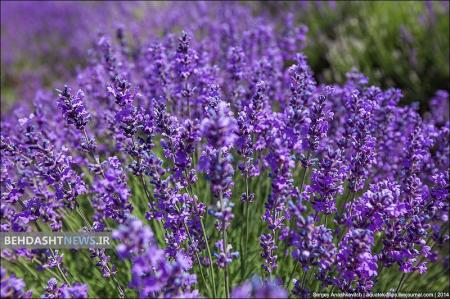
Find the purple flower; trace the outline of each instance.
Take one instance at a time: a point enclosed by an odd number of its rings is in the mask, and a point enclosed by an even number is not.
[[[309,104],[316,89],[316,83],[313,77],[305,56],[302,54],[298,54],[296,58],[297,64],[290,67],[289,70],[289,85],[291,93],[289,104],[285,109],[286,133],[286,138],[290,147],[299,153],[301,153],[304,148],[302,145],[302,141],[308,130],[308,119],[307,117]]]
[[[350,111],[351,115],[347,122],[347,129],[349,134],[348,138],[351,142],[351,153],[349,167],[349,177],[348,175],[349,188],[352,192],[356,192],[362,189],[366,180],[369,175],[371,166],[375,161],[375,149],[376,139],[372,136],[371,136],[369,131],[374,104],[370,96],[369,97],[356,91],[347,99],[347,106]]]
[[[267,272],[272,273],[277,267],[277,258],[276,251],[277,247],[272,235],[270,234],[262,234],[260,237],[260,245],[262,249],[262,252],[261,256],[264,260],[264,264],[262,266]]]
[[[232,178],[234,171],[232,164],[232,157],[228,149],[233,146],[236,136],[235,132],[236,128],[236,124],[235,119],[231,116],[227,106],[224,102],[220,102],[218,108],[218,112],[212,111],[210,118],[205,118],[201,125],[201,129],[202,135],[208,142],[206,150],[200,159],[199,166],[207,173],[208,177],[211,181],[211,188],[213,195],[217,198],[221,197],[225,199],[224,203],[220,203],[222,214],[229,205],[228,203],[231,196],[231,188],[233,184]],[[224,223],[225,227],[228,224]]]
[[[336,212],[336,197],[343,192],[343,187],[342,185],[347,173],[347,170],[343,163],[341,151],[337,151],[327,150],[321,159],[317,168],[312,171],[311,178],[311,184],[305,188],[305,193],[311,201],[316,212],[321,212],[327,215]]]
[[[228,266],[232,261],[234,259],[238,258],[239,256],[239,252],[232,252],[232,247],[229,243],[225,251],[223,240],[218,240],[215,245],[218,251],[218,252],[214,254],[217,259],[217,264],[220,268],[224,268]]]
[[[196,55],[194,50],[190,47],[191,40],[190,36],[184,31],[179,39],[178,48],[177,46],[176,64],[177,68],[178,76],[183,80],[187,79],[190,75],[192,71],[191,67]]]
[[[94,182],[92,187],[95,194],[93,201],[96,212],[94,219],[101,222],[107,219],[113,219],[121,223],[132,213],[133,208],[129,200],[130,194],[127,184],[127,178],[121,166],[120,160],[116,157],[110,157],[99,166],[102,176],[97,178]]]
[[[201,128],[202,136],[208,141],[208,145],[216,149],[225,147],[229,147],[233,145],[236,138],[236,134],[235,133],[237,128],[235,119],[233,118],[228,106],[225,102],[221,101],[218,105],[217,110],[213,110],[211,109],[208,111],[210,115],[209,117],[204,119],[201,124]]]
[[[292,217],[295,221],[295,225],[289,232],[289,245],[293,246],[292,257],[299,262],[300,266],[306,271],[313,267],[317,267],[318,269],[317,278],[325,282],[327,273],[334,264],[337,250],[333,242],[333,238],[332,231],[323,225],[317,226],[315,224],[315,219],[310,216],[305,217],[301,215],[306,209],[301,205],[301,201],[295,205],[292,201],[289,203]]]
[[[115,248],[120,258],[128,258],[139,254],[146,251],[151,245],[155,243],[153,233],[150,227],[144,225],[141,221],[137,219],[129,218],[126,223],[119,226],[117,230],[113,231],[113,238],[119,240],[120,244]]]
[[[246,177],[252,177],[260,174],[259,160],[254,158],[254,154],[259,154],[261,150],[259,143],[264,142],[263,138],[259,137],[265,130],[264,123],[268,117],[267,101],[267,97],[265,96],[267,85],[263,80],[256,83],[256,91],[251,100],[245,108],[245,111],[241,111],[237,119],[238,129],[238,138],[236,142],[238,152],[242,157],[244,161],[239,164],[239,168]]]
[[[276,281],[264,281],[257,277],[253,277],[253,278],[234,288],[231,294],[231,298],[287,298],[288,294],[286,290]]]
[[[228,61],[227,70],[229,73],[232,80],[237,81],[242,80],[246,74],[246,70],[245,55],[242,49],[238,47],[231,47],[228,51]]]
[[[307,30],[294,14],[255,16],[261,5],[251,7],[235,3],[230,4],[193,2],[185,5],[139,5],[139,19],[135,3],[93,5],[92,11],[69,5],[64,9],[43,5],[15,36],[6,30],[11,38],[31,37],[27,49],[47,59],[36,59],[22,51],[7,51],[12,63],[52,59],[55,63],[44,68],[33,68],[32,77],[6,77],[15,84],[14,95],[32,102],[17,101],[2,114],[0,141],[0,201],[1,231],[29,232],[70,228],[98,232],[114,226],[115,252],[121,263],[113,265],[114,258],[107,249],[91,249],[76,254],[87,254],[102,273],[124,295],[121,288],[125,282],[135,295],[143,298],[214,297],[229,293],[238,276],[244,279],[259,269],[250,269],[257,258],[268,276],[279,274],[292,296],[308,297],[317,285],[321,288],[333,287],[348,292],[370,292],[382,277],[378,277],[379,267],[391,271],[424,273],[434,263],[446,262],[448,240],[449,142],[448,91],[438,91],[429,102],[430,112],[421,114],[417,104],[403,105],[401,90],[370,86],[368,78],[355,70],[348,72],[346,83],[327,86],[312,71],[304,53]],[[40,262],[39,271],[68,273],[60,251],[19,249],[2,251],[2,258],[14,263]],[[284,298],[289,294],[277,281],[263,281],[253,278],[232,290],[232,297],[259,298]],[[64,283],[53,278],[39,297],[87,297],[87,285]],[[2,270],[2,297],[29,296],[22,281]],[[58,99],[44,89],[56,79],[68,82],[79,91],[73,94],[67,86],[58,93]],[[28,15],[34,6],[26,3],[4,13],[1,19]],[[101,19],[104,24],[95,44],[89,29]],[[323,14],[322,4],[301,3],[300,8],[316,8]],[[107,29],[119,15],[122,23]],[[148,226],[135,217],[145,217]],[[84,29],[72,30],[75,23]],[[51,26],[41,26],[48,18]]]
[[[113,233],[114,237],[120,241],[117,249],[121,257],[130,259],[132,264],[131,274],[132,278],[129,286],[137,290],[140,298],[155,297],[171,297],[194,298],[198,297],[198,291],[190,289],[196,282],[196,276],[188,272],[192,266],[190,259],[181,253],[177,254],[174,261],[169,261],[166,257],[163,250],[158,248],[149,228],[136,219],[128,219],[121,227]]]
[[[372,248],[374,244],[373,234],[370,230],[358,229],[352,229],[345,235],[343,240],[339,244],[339,249],[336,257],[337,267],[336,266],[337,274],[335,283],[342,291],[351,291],[366,292],[371,290],[374,284],[374,279],[377,274],[377,268],[376,258],[372,253]]]
[[[75,283],[71,287],[64,283],[59,287],[56,278],[51,278],[48,282],[47,287],[43,289],[45,292],[42,298],[88,298],[88,288],[86,284]]]
[[[297,64],[293,65],[289,68],[290,84],[291,97],[290,100],[290,105],[295,112],[300,109],[304,109],[303,107],[307,106],[316,88],[316,83],[314,79],[306,58],[303,54],[297,54],[296,59]]]
[[[217,260],[219,267],[225,267],[231,262],[232,258],[237,256],[237,253],[230,253],[228,249],[231,245],[226,242],[226,238],[227,230],[234,216],[232,212],[233,203],[231,201],[231,189],[233,182],[232,178],[234,171],[232,164],[232,157],[228,149],[232,147],[236,138],[236,122],[228,108],[224,102],[220,102],[216,110],[210,109],[210,117],[204,119],[201,125],[202,136],[208,141],[206,151],[203,152],[199,162],[201,169],[205,170],[211,182],[211,190],[217,204],[217,209],[209,211],[217,219],[216,226],[222,233],[222,240],[215,245],[219,248],[218,260]]]
[[[79,89],[75,96],[71,95],[70,90],[66,85],[63,90],[64,91],[57,90],[59,94],[58,102],[59,106],[63,113],[64,117],[69,124],[74,124],[78,130],[83,130],[91,117],[90,113],[87,110],[83,101],[85,96],[83,91]]]
[[[0,293],[2,298],[32,298],[32,291],[24,291],[25,285],[24,280],[17,278],[13,275],[8,275],[5,269],[2,267],[0,270],[1,275],[0,278],[1,284],[1,288]]]
[[[299,26],[295,22],[295,15],[291,13],[287,13],[285,18],[284,23],[283,29],[279,43],[280,43],[280,47],[283,51],[284,59],[285,61],[294,58],[294,54],[306,46],[306,35],[308,32],[308,28],[304,25]]]
[[[117,104],[122,107],[130,104],[133,103],[134,99],[136,95],[131,89],[131,85],[127,80],[120,77],[120,76],[116,75],[113,79],[112,82],[112,86],[107,86],[107,90],[110,95],[114,97],[116,104]]]
[[[319,143],[322,138],[326,137],[329,126],[329,120],[331,120],[333,116],[333,112],[329,111],[329,110],[326,106],[326,101],[327,97],[324,95],[320,95],[312,104],[311,108],[309,112],[309,121],[308,130],[306,134],[303,146],[305,150],[313,152],[317,150]]]
[[[437,90],[435,95],[430,101],[431,116],[429,115],[431,121],[437,126],[441,126],[449,122],[449,96],[448,91],[442,90]]]
[[[407,213],[407,206],[401,199],[400,194],[401,196],[400,186],[395,183],[387,181],[382,181],[378,183],[371,185],[367,191],[352,204],[351,203],[346,206],[348,212],[346,214],[349,218],[347,221],[347,225],[361,228],[369,229],[374,232],[382,231],[388,223],[397,218],[402,217]],[[351,212],[349,205],[352,206]]]

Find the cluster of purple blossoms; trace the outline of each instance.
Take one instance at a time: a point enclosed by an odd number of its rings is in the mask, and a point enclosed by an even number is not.
[[[85,95],[83,91],[79,90],[75,96],[71,95],[70,90],[66,85],[62,91],[58,91],[59,93],[58,103],[65,119],[66,119],[69,124],[74,124],[78,130],[83,130],[88,122],[91,116],[87,111],[84,103],[84,99]]]
[[[291,215],[295,220],[295,226],[290,232],[289,240],[292,247],[293,247],[292,256],[301,266],[306,271],[313,267],[317,266],[318,270],[317,276],[321,276],[329,270],[334,263],[336,256],[336,247],[333,242],[333,238],[332,231],[323,225],[315,225],[315,219],[311,216],[304,217],[301,213],[306,211],[303,206],[297,206],[292,202],[290,202]]]
[[[23,280],[17,278],[13,275],[9,275],[3,267],[0,270],[0,277],[1,289],[0,294],[2,298],[32,298],[32,291],[24,291],[25,285]]]
[[[304,147],[301,142],[305,140],[305,136],[308,131],[308,108],[317,87],[309,66],[304,55],[299,53],[296,58],[297,63],[289,68],[289,75],[290,81],[289,86],[291,93],[288,106],[285,108],[286,136],[289,148],[294,149],[297,153],[301,153],[303,151]],[[307,165],[309,157],[302,157],[301,162],[302,160],[303,165]]]
[[[106,161],[104,161],[100,164],[90,166],[93,170],[100,178],[94,181],[92,187],[93,197],[92,204],[96,212],[93,220],[101,222],[107,219],[113,219],[120,223],[122,223],[132,212],[133,208],[129,200],[130,194],[127,183],[127,179],[122,167],[120,160],[116,157],[111,157]]]
[[[209,116],[202,121],[201,126],[202,136],[207,140],[207,145],[200,158],[199,167],[206,173],[211,185],[211,191],[216,203],[217,209],[210,210],[210,213],[217,219],[216,226],[218,230],[222,232],[223,238],[216,243],[216,248],[220,252],[216,255],[219,267],[226,267],[232,260],[238,256],[237,252],[231,253],[231,244],[227,244],[227,231],[234,217],[232,210],[234,205],[231,200],[234,170],[232,164],[232,158],[230,151],[233,146],[236,139],[236,122],[228,106],[225,102],[221,101],[216,108],[212,107],[207,107]]]
[[[366,292],[371,290],[374,284],[374,279],[377,275],[377,269],[378,269],[376,256],[372,255],[372,248],[374,244],[374,239],[372,231],[361,229],[351,229],[344,237],[344,238],[339,244],[339,249],[336,256],[337,261],[336,270],[338,274],[334,282],[341,290],[348,291]]]
[[[343,192],[343,188],[342,184],[346,177],[346,168],[342,160],[341,154],[340,150],[333,151],[328,149],[322,156],[316,169],[314,169],[311,175],[311,184],[305,187],[305,192],[309,200],[317,213],[322,213],[329,215],[337,211],[336,202],[336,198]]]
[[[309,111],[309,122],[307,126],[308,127],[306,135],[302,143],[302,149],[308,152],[316,152],[319,146],[320,140],[326,137],[329,126],[329,120],[331,120],[333,116],[333,112],[329,111],[329,109],[326,105],[326,95],[319,95],[313,102]],[[327,91],[332,97],[331,91]]]
[[[88,290],[87,285],[77,283],[73,285],[63,284],[59,287],[56,278],[51,278],[48,282],[47,287],[44,288],[44,293],[42,298],[70,298],[88,298]]]
[[[276,281],[264,281],[257,277],[253,277],[253,278],[234,288],[231,294],[231,298],[287,298],[288,292]]]
[[[131,294],[145,298],[191,297],[282,298],[289,296],[308,296],[316,289],[370,292],[383,277],[382,268],[410,275],[444,263],[448,244],[449,136],[448,91],[438,91],[430,102],[430,111],[422,116],[416,105],[401,106],[402,91],[370,86],[368,78],[356,71],[350,71],[344,84],[324,85],[315,77],[302,50],[305,45],[307,27],[296,25],[292,15],[271,21],[253,17],[250,8],[240,4],[190,3],[183,11],[164,8],[164,17],[149,18],[131,28],[118,26],[115,42],[105,31],[89,50],[85,65],[66,81],[77,93],[66,87],[56,95],[40,89],[31,103],[17,102],[9,114],[2,115],[0,184],[1,190],[1,231],[28,232],[45,230],[62,231],[74,223],[81,224],[77,229],[100,232],[112,228],[117,245],[114,251],[90,248],[86,252],[98,271],[114,285],[113,295]],[[1,259],[39,263],[39,270],[69,274],[62,251],[17,249],[4,249]],[[45,298],[86,297],[88,284],[90,293],[98,295],[89,281],[70,284],[55,277],[50,280],[43,293]],[[2,270],[1,297],[26,297],[24,282]],[[264,279],[250,278],[261,269]]]
[[[137,219],[128,218],[125,223],[113,232],[113,237],[119,241],[117,248],[118,253],[121,258],[131,260],[132,265],[130,287],[138,290],[140,298],[146,298],[150,297],[161,298],[194,298],[198,297],[198,291],[191,288],[196,284],[196,275],[188,273],[192,266],[190,259],[180,253],[176,256],[174,261],[170,261],[164,252],[156,245],[156,241],[150,228]]]
[[[347,122],[346,130],[349,136],[347,137],[351,144],[349,153],[350,155],[348,180],[349,184],[349,189],[352,193],[360,191],[364,186],[365,181],[368,177],[371,165],[374,161],[376,139],[370,134],[370,126],[374,102],[370,97],[370,95],[362,94],[356,89],[347,99],[347,109],[349,109],[350,117]]]
[[[348,224],[354,227],[368,229],[375,233],[384,230],[386,225],[393,220],[403,216],[406,214],[406,206],[400,197],[401,193],[400,186],[393,182],[385,181],[370,185],[369,189],[362,196],[355,200],[352,205],[353,209],[351,211],[348,209],[346,214],[350,219],[346,220]]]
[[[272,191],[265,204],[265,211],[262,217],[267,224],[270,234],[262,234],[260,238],[260,244],[263,250],[262,255],[264,258],[265,262],[262,266],[267,272],[271,272],[277,268],[276,258],[274,249],[276,249],[275,244],[276,240],[275,236],[277,231],[281,231],[284,227],[286,216],[286,203],[293,198],[298,197],[297,190],[294,186],[294,181],[292,177],[291,170],[294,166],[294,162],[291,157],[289,151],[281,145],[282,141],[280,138],[277,138],[271,142],[273,148],[266,157],[266,161],[270,166],[272,181],[271,183]]]

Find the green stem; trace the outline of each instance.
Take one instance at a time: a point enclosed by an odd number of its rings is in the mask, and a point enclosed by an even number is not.
[[[333,285],[330,290],[329,295],[331,295],[332,294],[335,287],[334,285]]]
[[[248,176],[245,177],[246,193],[245,213],[246,221],[246,225],[245,231],[246,229],[245,240],[245,254],[246,258],[244,259],[245,265],[245,270],[246,268],[247,260],[249,260],[248,252],[248,248],[249,230],[249,211],[250,207],[249,196],[249,189]]]
[[[122,288],[116,277],[113,275],[111,275],[111,277],[119,294],[120,299],[121,298],[124,298],[125,296],[124,290]],[[78,203],[75,209],[76,211],[80,216],[83,220],[88,229],[91,230],[92,228],[89,222],[81,209],[80,209]],[[107,263],[105,266],[108,272],[111,273],[111,271]],[[96,250],[96,251],[98,255],[98,250]]]
[[[213,265],[210,248],[209,247],[209,243],[206,235],[206,231],[203,222],[203,220],[200,215],[200,221],[202,229],[203,237],[204,237],[208,253],[209,261],[209,270],[212,280],[213,290],[213,294],[215,298],[216,296],[216,292],[215,279],[214,274]],[[192,188],[191,186],[190,186],[186,188],[186,190],[191,197],[194,198]],[[200,260],[198,256],[198,253],[196,253],[200,269],[202,276],[203,276],[203,272],[202,272]],[[188,178],[188,175],[186,170],[185,173],[186,178]],[[205,278],[203,277],[204,281],[205,281]],[[209,289],[208,287],[208,291],[209,293]],[[206,286],[206,281],[205,284]]]
[[[206,280],[202,269],[202,265],[198,254],[197,251],[195,254],[196,256],[200,271],[202,278],[203,281],[207,289],[207,292],[210,293],[210,288],[208,284],[207,285]]]
[[[82,211],[80,209],[78,203],[75,209],[78,214],[83,220],[86,226],[90,229],[91,229],[91,227],[86,217]]]
[[[213,291],[214,298],[216,298],[217,295],[216,290],[215,277],[214,273],[213,264],[210,247],[209,248],[209,243],[207,237],[206,232],[202,218],[200,218],[200,220],[202,228],[203,236],[205,240],[206,245],[209,259],[209,266],[210,274],[212,279]]]
[[[60,274],[65,282],[69,287],[72,287],[70,283],[62,270],[58,262],[57,264],[57,269]],[[56,260],[55,254],[53,250],[54,249],[49,248],[50,251],[53,258],[54,259]]]
[[[305,284],[307,275],[308,274],[308,270],[304,271],[302,282],[301,284],[303,289],[305,288]]]
[[[142,185],[144,189],[144,193],[146,194],[147,200],[149,204],[151,209],[153,210],[153,201],[151,197],[146,183],[142,174],[139,176]],[[159,224],[153,219],[149,221],[150,223],[150,225],[157,238],[158,243],[161,245],[165,244],[163,239],[160,240],[159,232],[159,230],[156,226]]]
[[[204,276],[202,268],[202,265],[197,251],[195,251],[195,253],[198,264],[201,274],[203,281],[209,294],[210,290],[209,286],[206,282],[205,276]],[[184,228],[185,228],[188,235],[189,242],[192,244],[193,242],[190,232],[190,231],[185,221],[183,221]],[[180,213],[180,210],[176,204],[175,206],[176,208],[179,213]]]
[[[341,242],[343,237],[344,237],[346,230],[347,226],[346,228],[345,224],[342,230],[342,232],[338,239],[337,246]],[[354,192],[350,191],[347,196],[348,199],[348,195],[350,195],[351,193],[350,201],[352,204],[356,193],[357,192]],[[344,207],[345,205],[345,203],[346,199],[344,202]],[[351,215],[351,210],[350,213]]]
[[[72,287],[71,286],[71,285],[67,278],[63,272],[59,264],[57,262],[57,268],[59,273],[68,286]],[[39,232],[42,232],[42,230],[40,227],[40,226],[37,221],[34,223],[36,227]],[[49,248],[50,251],[53,258],[53,259],[57,260],[56,259],[53,249]],[[25,208],[25,206],[21,200],[19,200],[19,204],[20,204],[22,208]]]
[[[406,274],[405,271],[402,275],[398,285],[396,289],[395,293],[398,293],[405,278]]]
[[[227,265],[225,265],[224,270],[224,274],[225,292],[225,297],[228,299],[229,297],[229,292],[228,273],[228,269]],[[224,224],[222,233],[223,237],[223,247],[225,256],[227,257],[227,232]],[[221,192],[220,193],[220,197],[222,208],[222,214],[223,212],[223,200]]]
[[[287,281],[286,287],[289,288],[290,284],[291,280],[292,281],[294,274],[296,271],[299,265],[299,262],[295,262],[294,267],[290,275],[288,280]]]
[[[227,232],[225,226],[225,220],[223,220],[222,228],[223,248],[225,256],[226,258],[227,256]],[[227,265],[225,265],[224,270],[224,279],[225,297],[229,299],[229,291],[228,272]],[[224,213],[224,202],[222,190],[220,190],[219,195],[220,205],[222,216]],[[219,149],[218,158],[218,163],[220,164],[221,162],[222,154],[220,150]]]
[[[307,168],[303,168],[301,177],[299,189],[299,193],[301,194],[303,187],[306,174]]]
[[[308,170],[308,166],[307,166],[303,168],[301,181],[299,189],[300,194],[301,193],[303,188],[305,178],[307,170]],[[310,157],[311,152],[309,151],[311,150],[308,150],[306,158],[306,163],[307,165]]]

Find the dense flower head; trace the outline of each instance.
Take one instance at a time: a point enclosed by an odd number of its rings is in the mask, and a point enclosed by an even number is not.
[[[239,257],[239,252],[232,252],[232,246],[229,244],[227,244],[227,247],[225,251],[223,240],[218,240],[215,245],[217,249],[218,252],[213,254],[215,255],[217,259],[217,263],[220,268],[224,268],[228,266],[227,265],[231,263],[233,259],[235,259]]]
[[[292,246],[296,248],[291,255],[302,264],[304,269],[307,269],[311,266],[318,266],[321,271],[326,270],[331,266],[334,261],[335,247],[332,241],[332,236],[331,231],[324,226],[312,227],[311,226],[304,228],[298,228],[299,232],[297,236],[291,237]]]
[[[316,82],[312,76],[312,72],[307,62],[306,57],[302,54],[297,54],[296,59],[297,63],[289,68],[290,82],[290,88],[292,95],[290,100],[290,104],[295,110],[302,109],[302,106],[306,106],[311,99],[311,97],[316,87]]]
[[[401,193],[400,186],[395,183],[387,181],[382,181],[378,183],[371,185],[368,190],[351,205],[351,212],[350,210],[350,206],[347,214],[349,218],[348,225],[354,226],[360,228],[366,228],[374,232],[380,231],[384,229],[386,224],[392,220],[405,215],[407,211],[407,206],[400,198]]]
[[[351,151],[349,183],[349,187],[351,191],[356,192],[362,189],[370,171],[371,164],[374,162],[376,151],[375,153],[376,138],[369,133],[375,102],[373,100],[371,95],[363,94],[355,90],[352,95],[348,98],[347,106],[350,111],[351,115],[347,124],[351,135]]]
[[[234,288],[231,294],[231,298],[287,298],[288,294],[286,290],[276,281],[271,281],[269,280],[265,281],[260,278],[255,276],[241,285]]]
[[[92,187],[95,194],[93,205],[96,207],[96,214],[95,219],[101,221],[108,218],[115,219],[120,223],[124,221],[131,212],[133,208],[129,201],[130,192],[126,183],[126,179],[120,160],[116,157],[110,157],[108,161],[104,161],[101,165],[98,165],[100,179],[97,180]]]
[[[209,117],[204,119],[201,124],[201,130],[202,134],[208,142],[209,145],[213,148],[217,148],[228,147],[232,146],[236,138],[236,122],[232,115],[228,104],[222,101],[218,105],[217,109],[210,108],[208,109]]]
[[[44,288],[45,294],[44,292],[43,298],[88,298],[88,290],[87,285],[78,283],[76,283],[70,286],[64,283],[58,286],[58,282],[56,278],[51,278],[48,282],[47,287]]]
[[[448,221],[449,202],[448,201],[450,180],[449,179],[449,173],[447,172],[436,173],[432,178],[433,186],[430,191],[430,197],[426,204],[426,208],[430,209],[432,217],[441,220]]]
[[[140,298],[155,297],[161,297],[165,298],[170,297],[193,298],[198,297],[198,291],[190,289],[196,282],[196,276],[188,272],[192,266],[190,258],[185,256],[181,253],[176,255],[175,260],[171,261],[167,258],[163,250],[158,247],[152,235],[149,227],[144,225],[140,220],[128,218],[126,222],[113,233],[114,237],[119,241],[118,250],[122,257],[130,259],[132,263],[130,287],[137,290]]]
[[[217,227],[221,230],[226,230],[234,216],[231,210],[234,204],[230,201],[231,195],[231,190],[233,183],[232,179],[234,171],[232,164],[232,157],[228,149],[233,146],[236,136],[235,132],[236,128],[236,124],[235,120],[230,113],[228,106],[224,102],[220,102],[216,110],[212,109],[209,110],[210,118],[205,118],[201,125],[201,130],[202,134],[208,142],[205,150],[200,158],[199,166],[205,171],[211,182],[211,191],[217,201],[217,210],[211,212],[218,220]]]
[[[436,125],[441,126],[446,124],[444,123],[448,123],[449,119],[449,95],[448,91],[442,90],[437,90],[435,96],[430,100],[431,116],[430,114],[431,121],[433,121]]]
[[[191,69],[190,68],[193,61],[192,61],[196,54],[192,52],[192,48],[190,47],[191,39],[189,35],[184,31],[178,41],[178,46],[176,52],[177,52],[176,61],[178,74],[181,79],[185,79],[189,77],[191,73]]]
[[[59,106],[62,111],[65,118],[69,124],[74,124],[78,130],[83,130],[91,117],[90,113],[86,109],[84,101],[85,94],[82,90],[78,90],[75,96],[72,95],[69,87],[65,86],[62,91],[58,90],[59,94],[58,102]]]
[[[263,269],[270,273],[274,271],[277,267],[277,259],[276,250],[277,248],[276,243],[272,234],[262,234],[260,237],[260,245],[262,249],[263,252],[262,252],[261,256],[264,260],[264,264],[262,264]]]
[[[311,184],[305,188],[305,192],[317,212],[322,212],[326,214],[330,214],[336,211],[336,197],[343,192],[343,188],[342,184],[347,175],[347,169],[342,160],[342,154],[340,150],[335,151],[327,150],[323,155],[319,162],[318,167],[311,173]]]
[[[283,55],[285,55],[285,59],[290,59],[294,58],[295,53],[300,49],[302,49],[306,46],[306,42],[308,30],[307,26],[303,25],[295,26],[295,15],[292,13],[287,13],[284,22],[284,29],[282,34],[280,44],[284,50]]]
[[[352,229],[344,237],[343,241],[339,245],[339,249],[336,256],[338,276],[335,283],[338,284],[341,289],[348,291],[361,291],[363,292],[371,290],[374,284],[373,279],[377,274],[377,265],[375,256],[371,253],[371,249],[374,244],[373,234],[370,230],[358,229]]]
[[[3,267],[0,270],[1,275],[0,279],[1,283],[1,289],[0,293],[2,298],[32,298],[32,291],[24,291],[25,285],[22,279],[18,278],[13,275],[9,275]]]
[[[326,136],[329,126],[328,122],[333,116],[333,112],[329,111],[329,109],[326,105],[326,99],[327,99],[325,95],[320,95],[314,100],[309,112],[309,120],[308,129],[303,146],[304,149],[308,151],[316,151],[319,145],[320,139]]]
[[[319,271],[317,275],[319,279],[323,279],[323,275],[329,271],[331,267],[335,262],[336,254],[336,247],[333,242],[333,238],[332,231],[323,225],[314,225],[315,219],[311,216],[304,217],[301,213],[305,211],[305,208],[300,201],[296,204],[291,201],[289,203],[289,207],[295,224],[294,228],[290,230],[288,238],[289,244],[293,247],[292,256],[306,272],[308,270],[312,267],[317,267]]]
[[[149,246],[155,242],[154,239],[153,233],[149,227],[144,225],[140,220],[136,219],[128,218],[126,224],[120,225],[118,229],[113,232],[113,238],[121,241],[117,248],[117,252],[121,258],[126,258],[131,256],[140,254],[140,253],[145,251]]]
[[[237,81],[241,80],[244,78],[246,70],[245,67],[245,55],[243,51],[240,47],[231,47],[228,51],[228,61],[227,70],[230,74],[231,79]]]

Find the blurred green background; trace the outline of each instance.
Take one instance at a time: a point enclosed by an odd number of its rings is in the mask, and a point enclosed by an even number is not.
[[[403,104],[419,101],[422,112],[428,109],[427,102],[438,89],[449,90],[449,1],[443,1],[320,1],[300,4],[293,10],[293,3],[285,2],[281,8],[279,3],[272,2],[264,5],[274,14],[283,14],[290,9],[297,17],[297,21],[305,24],[309,27],[306,54],[316,75],[327,83],[345,81],[345,73],[354,67],[369,77],[370,83],[386,87],[396,87],[402,89],[404,94]]]

